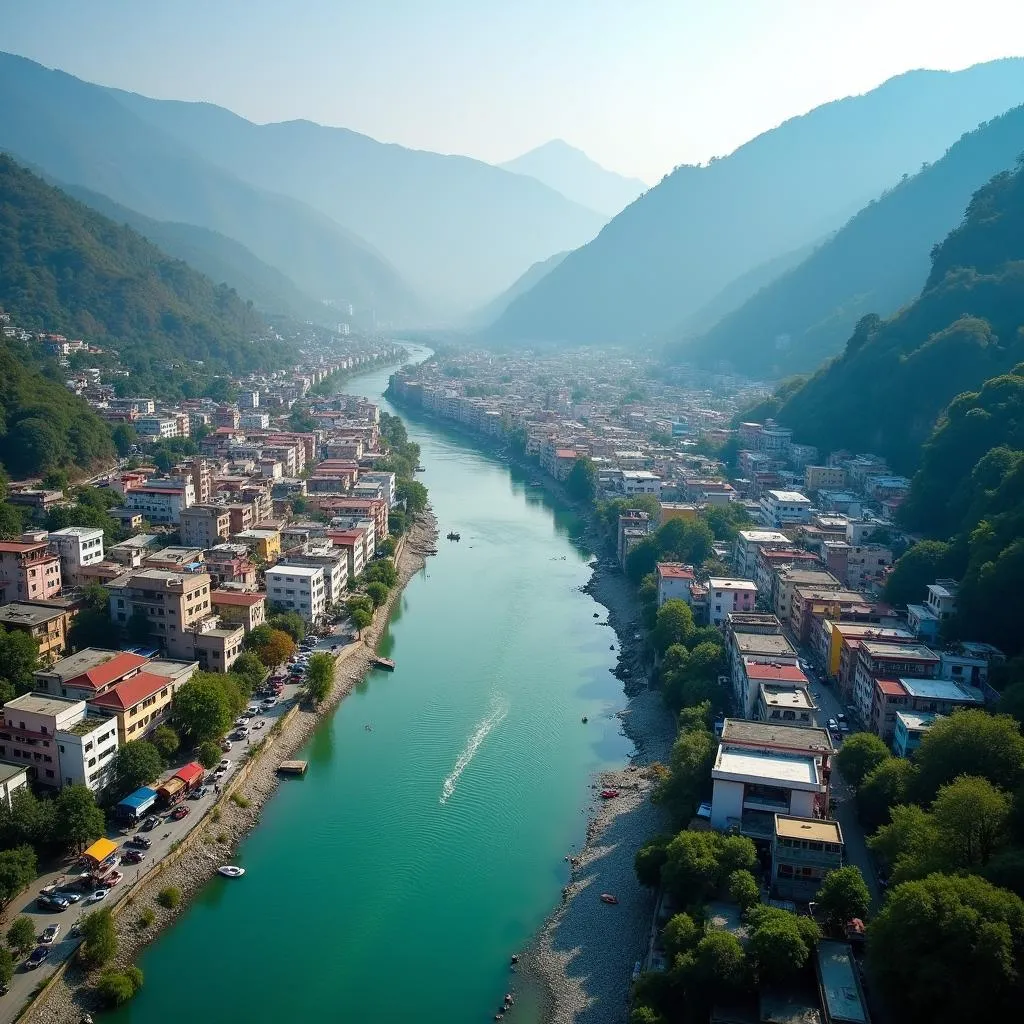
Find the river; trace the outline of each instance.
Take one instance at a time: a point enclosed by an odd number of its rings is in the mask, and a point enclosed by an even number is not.
[[[140,958],[146,984],[131,1005],[103,1020],[137,1024],[207,1020],[265,1022],[309,1020],[467,1024],[490,1020],[510,983],[509,956],[526,945],[557,902],[568,877],[565,853],[583,844],[592,773],[624,764],[632,750],[614,714],[625,704],[620,682],[612,674],[617,644],[600,607],[578,588],[588,580],[590,552],[580,545],[580,524],[498,460],[476,449],[465,437],[402,412],[411,437],[421,446],[424,475],[440,525],[439,554],[408,585],[395,610],[381,650],[398,663],[394,673],[373,672],[322,724],[299,756],[311,762],[307,777],[283,783],[235,857],[248,871],[241,881],[213,879],[179,921]],[[394,412],[383,396],[391,369],[375,369],[345,382],[344,391],[365,396]],[[513,1019],[534,1022],[539,1014],[528,993]],[[462,534],[459,544],[443,539],[449,529]]]

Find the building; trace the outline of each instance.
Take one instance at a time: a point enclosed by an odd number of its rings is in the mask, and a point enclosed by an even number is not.
[[[759,685],[757,702],[753,716],[755,720],[810,726],[816,724],[816,707],[806,686],[795,683],[782,683],[764,682]]]
[[[773,610],[781,621],[788,623],[791,619],[793,591],[798,588],[812,588],[817,591],[828,590],[840,591],[843,584],[829,572],[823,569],[793,568],[789,566],[780,568],[775,581]]]
[[[698,510],[696,505],[687,503],[660,502],[659,525],[663,525],[673,519],[679,519],[688,522],[695,522],[698,516]]]
[[[212,590],[211,595],[211,606],[223,623],[242,627],[246,635],[266,620],[266,594],[232,590]]]
[[[203,565],[204,557],[202,549],[189,546],[172,545],[165,547],[146,556],[143,563],[145,568],[162,569],[177,573],[192,572]]]
[[[28,788],[28,771],[26,767],[12,762],[0,761],[0,807],[6,806],[9,811],[12,806],[12,800],[17,791]]]
[[[83,784],[97,793],[109,784],[111,764],[118,747],[117,721],[105,715],[90,711],[85,701],[30,692],[5,703],[0,724],[0,759],[23,763],[30,779],[42,786],[60,790],[64,785]]]
[[[183,510],[180,514],[180,536],[182,545],[204,549],[213,547],[230,537],[230,514],[224,505],[195,505]]]
[[[777,897],[802,903],[813,900],[827,874],[843,866],[844,842],[841,828],[838,822],[831,820],[776,814],[772,851],[772,887]]]
[[[145,669],[128,679],[116,684],[89,702],[91,707],[113,717],[117,723],[119,745],[145,737],[167,718],[174,693],[198,669],[198,663],[165,662],[160,665],[181,667],[177,673],[153,672]]]
[[[127,573],[109,584],[111,616],[116,625],[126,625],[136,612],[148,619],[152,637],[160,642],[171,657],[192,660],[195,654],[194,632],[211,614],[212,579],[207,572],[179,573],[156,569],[145,569]]]
[[[656,571],[658,586],[657,604],[659,608],[669,599],[677,598],[691,604],[691,587],[695,580],[694,567],[680,563],[658,562],[656,566]]]
[[[737,709],[746,718],[755,717],[755,713],[761,694],[761,688],[765,685],[802,690],[806,698],[809,682],[802,670],[797,664],[761,660],[756,658],[744,657],[741,662],[739,675]],[[777,716],[767,716],[762,720],[771,720]]]
[[[624,566],[627,555],[632,549],[653,531],[654,526],[648,513],[638,510],[629,510],[619,516],[617,534],[617,557],[620,565]]]
[[[777,529],[784,526],[809,522],[812,502],[800,492],[769,489],[761,498],[761,518],[764,525]]]
[[[37,692],[79,700],[91,700],[123,680],[128,679],[142,671],[149,663],[149,658],[132,652],[91,648],[86,648],[34,673],[34,687]]]
[[[329,542],[320,546],[311,546],[303,553],[289,556],[278,564],[290,566],[322,567],[324,576],[326,608],[330,609],[344,600],[347,592],[348,572],[348,555],[346,551]]]
[[[366,565],[365,538],[364,532],[359,530],[329,530],[327,536],[335,546],[345,552],[347,564],[347,575],[349,580],[356,580],[361,574]]]
[[[846,485],[846,470],[838,466],[816,465],[806,465],[804,469],[804,486],[810,492],[814,493],[820,490],[843,490]]]
[[[819,990],[819,996],[824,1013],[824,1024],[870,1024],[867,1001],[861,985],[860,974],[850,944],[831,940],[820,940],[814,952],[815,967]]]
[[[133,488],[125,493],[124,508],[141,513],[145,519],[154,524],[169,524],[178,525],[182,511],[192,506],[195,502],[195,490],[191,477],[184,477],[176,481],[168,480]]]
[[[858,646],[856,666],[854,670],[852,702],[856,713],[861,722],[869,726],[877,716],[872,714],[872,709],[877,699],[875,680],[881,679],[900,680],[907,678],[933,678],[937,673],[941,658],[922,644],[901,644],[875,640],[862,640]],[[895,694],[883,694],[888,700],[899,696]]]
[[[909,757],[919,746],[924,736],[942,715],[932,712],[922,712],[905,710],[896,712],[893,731],[892,748],[894,754],[899,757]]]
[[[729,614],[755,611],[757,588],[753,580],[723,577],[711,577],[708,581],[708,613],[710,625],[723,626]]]
[[[211,616],[199,622],[192,634],[193,654],[202,670],[213,672],[227,672],[242,652],[245,632],[241,626],[220,627],[217,616]]]
[[[27,633],[38,645],[40,663],[49,664],[63,655],[66,649],[67,632],[71,617],[66,609],[57,605],[39,604],[31,604],[15,602],[0,607],[0,626],[8,630],[16,630]]]
[[[737,575],[742,578],[751,578],[754,573],[758,555],[761,550],[770,550],[788,548],[792,543],[786,535],[774,530],[740,530],[737,535],[734,560]]]
[[[0,542],[0,605],[15,601],[44,601],[60,594],[62,583],[60,560],[58,554],[49,547],[46,533],[23,534],[19,542]]]
[[[256,558],[265,563],[272,563],[279,559],[281,554],[281,542],[280,531],[276,529],[252,528],[235,534],[232,538],[234,542],[244,544]]]
[[[104,535],[102,529],[73,526],[50,532],[48,541],[56,547],[60,560],[63,585],[80,585],[83,581],[82,568],[95,565],[104,560]]]
[[[315,623],[324,617],[327,607],[323,568],[319,566],[313,567],[288,565],[274,567],[266,572],[266,585],[268,598],[272,606],[277,606],[299,613],[305,621]]]

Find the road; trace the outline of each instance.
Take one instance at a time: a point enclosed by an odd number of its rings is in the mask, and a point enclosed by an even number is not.
[[[55,972],[60,965],[71,957],[80,940],[70,934],[71,928],[84,914],[117,900],[144,872],[169,854],[175,844],[204,822],[207,813],[220,797],[212,790],[202,799],[184,801],[190,813],[179,822],[169,818],[169,808],[159,813],[160,825],[144,833],[151,842],[151,849],[143,851],[145,858],[140,865],[120,865],[126,876],[102,903],[88,902],[86,897],[62,911],[40,910],[35,900],[43,887],[51,885],[63,886],[81,872],[76,858],[70,856],[60,869],[38,877],[32,885],[11,903],[0,918],[0,927],[4,933],[16,916],[27,915],[36,927],[37,937],[49,924],[58,924],[61,931],[49,957],[38,969],[27,969],[24,958],[18,962],[8,992],[0,998],[0,1024],[11,1024],[39,984]],[[296,701],[299,685],[288,684],[276,706],[261,713],[253,722],[264,721],[264,726],[252,734],[258,740]],[[232,761],[230,769],[220,779],[221,786],[230,779],[244,755],[249,741],[234,741],[230,752],[223,754]],[[108,831],[107,837],[116,842],[122,842],[139,832],[138,828]]]

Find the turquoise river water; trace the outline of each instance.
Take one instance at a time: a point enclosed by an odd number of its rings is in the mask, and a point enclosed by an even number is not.
[[[584,842],[590,776],[602,768],[623,765],[632,749],[613,714],[625,704],[620,682],[612,675],[617,644],[599,605],[577,589],[588,580],[590,554],[579,542],[580,523],[466,438],[403,412],[410,435],[422,448],[423,475],[440,525],[439,553],[410,581],[395,611],[381,649],[398,663],[394,673],[373,672],[322,724],[299,756],[311,762],[306,778],[283,783],[235,857],[248,870],[244,880],[212,880],[181,919],[142,955],[145,986],[131,1006],[103,1019],[120,1024],[303,1020],[469,1024],[490,1020],[510,983],[509,956],[526,945],[556,904],[568,876],[564,855]],[[382,402],[390,370],[373,370],[346,383],[344,390]],[[513,1018],[536,1021],[538,1010],[527,994]],[[458,544],[443,539],[449,529],[462,533]]]

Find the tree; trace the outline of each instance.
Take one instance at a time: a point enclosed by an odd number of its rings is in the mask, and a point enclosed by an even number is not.
[[[116,956],[118,943],[115,924],[111,909],[105,908],[90,912],[80,919],[80,931],[84,939],[81,955],[86,963],[93,968],[102,966],[110,962]]]
[[[11,900],[27,886],[36,877],[36,854],[30,846],[23,845],[13,849],[0,851],[0,909],[5,908]]]
[[[141,987],[142,981],[142,971],[136,967],[130,967],[123,971],[111,969],[103,972],[96,984],[96,991],[101,1000],[109,1007],[115,1007],[120,1006],[130,1001]]]
[[[577,457],[566,480],[566,490],[571,498],[588,503],[593,501],[597,485],[597,471],[592,460],[585,457]]]
[[[940,837],[933,818],[922,807],[912,805],[898,805],[892,808],[890,822],[882,827],[869,839],[868,844],[872,851],[881,856],[891,869],[893,877],[898,881],[919,877],[946,866],[943,854],[939,847]]]
[[[885,600],[895,606],[901,606],[924,599],[928,585],[946,574],[951,554],[951,545],[930,539],[915,544],[898,559],[886,581]]]
[[[14,969],[14,961],[10,950],[0,947],[0,989],[6,989],[9,985],[13,977]]]
[[[1024,741],[1018,723],[1008,715],[991,715],[982,710],[968,709],[955,712],[946,718],[939,719],[925,735],[915,757],[920,770],[919,793],[924,800],[930,800],[943,785],[962,775],[981,776],[1001,789],[1014,792],[1024,779]]]
[[[677,644],[685,645],[694,627],[692,611],[685,601],[677,598],[670,598],[658,609],[653,638],[656,649],[662,654],[670,647]]]
[[[799,917],[795,914],[767,905],[753,907],[748,916],[751,927],[748,952],[756,967],[760,984],[785,983],[801,970],[808,960],[820,933],[812,919]]]
[[[625,574],[630,581],[639,586],[644,577],[655,571],[656,565],[660,557],[660,552],[656,539],[652,536],[648,536],[635,545],[626,557],[625,566]]]
[[[880,737],[871,733],[861,732],[851,736],[845,741],[836,757],[837,766],[844,779],[852,786],[859,787],[866,776],[881,763],[892,756],[888,748]]]
[[[330,654],[320,653],[312,656],[309,661],[306,676],[306,692],[314,706],[318,704],[328,696],[333,686],[334,678],[334,659]]]
[[[88,845],[103,834],[105,826],[104,814],[96,804],[94,793],[86,786],[78,783],[62,788],[56,799],[56,837],[68,848],[73,848],[80,853]]]
[[[130,642],[137,645],[145,645],[150,642],[152,631],[152,622],[142,609],[136,608],[132,613],[126,625],[126,632]]]
[[[744,990],[748,983],[749,975],[746,956],[738,938],[730,932],[718,930],[705,935],[700,941],[692,954],[683,956],[675,972],[686,985],[687,991],[692,993],[701,1007],[707,1007],[719,1000],[733,997]]]
[[[36,940],[36,933],[34,921],[27,916],[21,915],[14,919],[6,934],[7,944],[18,954],[23,955],[32,949]]]
[[[726,881],[729,875],[738,870],[745,870],[752,871],[758,863],[756,847],[749,838],[737,835],[720,836],[719,857],[719,883]]]
[[[228,695],[223,687],[205,673],[196,673],[174,693],[171,710],[172,719],[180,730],[194,742],[200,743],[223,736],[230,726],[234,718],[233,709]]]
[[[428,501],[428,495],[427,488],[417,480],[411,479],[399,479],[396,483],[396,497],[399,502],[403,502],[408,513],[413,517],[420,515],[426,508]]]
[[[206,740],[199,744],[197,754],[198,761],[205,769],[210,769],[219,763],[221,756],[221,751],[219,746],[211,740]]]
[[[1011,801],[1009,796],[995,788],[987,779],[963,776],[939,790],[932,805],[931,812],[944,852],[951,857],[956,866],[973,869],[986,864],[1005,834],[1010,815]]]
[[[357,634],[361,636],[362,630],[369,626],[373,620],[371,614],[362,608],[357,608],[351,614],[352,621],[357,630]]]
[[[243,687],[248,697],[254,690],[261,685],[267,674],[266,669],[259,657],[251,651],[246,650],[241,653],[233,664],[230,670],[231,674],[243,680]]]
[[[657,888],[661,881],[661,871],[666,859],[666,849],[671,837],[666,835],[659,835],[650,840],[635,853],[634,866],[637,877],[641,885],[650,888]]]
[[[38,645],[29,633],[15,629],[8,630],[0,626],[0,678],[9,681],[19,693],[31,688],[34,673],[38,667]]]
[[[155,745],[145,740],[133,740],[120,747],[114,756],[112,767],[115,787],[120,792],[126,794],[150,783],[158,777],[164,767],[160,753]]]
[[[382,583],[376,582],[371,582],[366,587],[366,592],[373,602],[375,608],[382,606],[387,599],[389,592],[388,587]]]
[[[271,629],[284,632],[290,636],[295,643],[300,643],[306,635],[306,624],[301,615],[293,611],[278,611],[267,622]]]
[[[127,456],[132,446],[136,444],[138,440],[138,436],[134,427],[131,424],[123,423],[115,426],[112,430],[112,437],[116,450],[121,457]]]
[[[679,822],[689,820],[710,788],[710,773],[717,750],[717,743],[713,734],[706,728],[702,726],[683,729],[672,747],[669,778],[653,794],[654,802],[666,807]]]
[[[295,644],[291,636],[281,630],[271,628],[266,636],[255,643],[253,649],[263,665],[269,668],[282,664],[291,658],[295,650]],[[250,633],[251,637],[258,631],[254,630]]]
[[[926,1020],[935,1024],[957,1024],[977,1018],[980,1006],[991,1020],[1013,1019],[1019,1011],[1020,990],[1018,968],[1024,947],[1024,903],[1020,898],[977,877],[933,874],[924,879],[896,886],[868,931],[868,972],[894,1019]]]
[[[835,932],[841,932],[849,921],[855,918],[865,919],[870,907],[870,894],[861,872],[856,866],[848,865],[827,873],[819,891],[817,899],[819,910],[823,913],[828,927]]]
[[[38,850],[44,849],[54,844],[55,826],[55,800],[37,798],[29,788],[23,787],[13,794],[9,805],[0,802],[0,849],[28,845]]]
[[[155,729],[151,738],[151,743],[163,760],[167,761],[176,753],[180,746],[180,736],[170,725],[162,724]]]
[[[679,905],[686,906],[702,902],[713,893],[718,884],[720,872],[719,858],[720,848],[720,838],[718,833],[686,830],[681,832],[667,845],[665,863],[662,869],[662,876],[665,886]]]
[[[739,905],[741,910],[745,912],[760,902],[761,891],[760,886],[754,876],[749,870],[737,869],[730,874],[727,881],[729,895],[731,900]]]
[[[668,965],[673,965],[677,956],[687,953],[695,947],[701,938],[701,930],[690,915],[685,913],[679,913],[671,917],[662,930],[662,944],[666,953]]]
[[[380,544],[376,546],[376,552],[384,556],[389,557],[394,555],[396,548],[396,541],[390,536],[383,540]]]
[[[890,757],[877,765],[861,782],[856,795],[858,816],[866,831],[872,831],[889,822],[891,807],[909,802],[917,786],[918,769],[914,763],[905,758]]]

